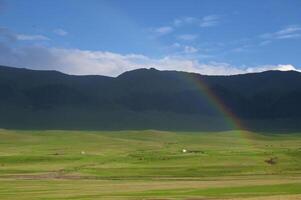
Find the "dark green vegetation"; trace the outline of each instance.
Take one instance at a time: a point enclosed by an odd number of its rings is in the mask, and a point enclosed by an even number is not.
[[[284,134],[264,134],[238,131],[218,132],[175,132],[151,131],[118,131],[114,132],[82,131],[16,131],[0,130],[0,199],[134,199],[192,199],[223,198],[240,199],[246,197],[253,199],[296,199],[301,198],[301,135],[292,133]],[[184,154],[183,149],[188,150]]]
[[[131,130],[135,129],[182,130],[228,130],[233,128],[224,120],[212,99],[208,98],[208,92],[215,95],[219,101],[245,123],[247,127],[253,130],[300,130],[301,126],[301,79],[301,73],[292,71],[286,72],[275,71],[231,76],[205,76],[191,73],[170,71],[160,71],[153,69],[143,69],[127,72],[115,78],[100,76],[73,76],[54,71],[41,71],[4,67],[0,67],[0,112],[5,114],[0,115],[0,127],[12,129],[70,129],[93,130]]]

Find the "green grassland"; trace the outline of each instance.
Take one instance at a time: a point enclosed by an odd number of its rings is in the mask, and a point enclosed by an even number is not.
[[[214,132],[170,132],[149,130],[145,131],[24,131],[0,130],[0,199],[108,199],[230,199],[301,199],[301,134],[295,133],[278,134],[266,133],[257,133],[242,131]],[[184,148],[188,152],[183,152]]]

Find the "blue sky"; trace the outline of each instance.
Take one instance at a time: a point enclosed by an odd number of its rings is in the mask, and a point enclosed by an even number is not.
[[[112,0],[108,1],[98,0],[0,0],[0,64],[19,67],[26,67],[36,69],[53,69],[72,74],[98,74],[115,76],[125,71],[142,67],[155,67],[159,69],[191,71],[206,74],[232,74],[261,71],[273,69],[287,70],[301,68],[300,56],[301,52],[301,0],[256,0],[248,1],[230,0],[226,1],[202,0],[166,0],[162,1],[134,0]]]

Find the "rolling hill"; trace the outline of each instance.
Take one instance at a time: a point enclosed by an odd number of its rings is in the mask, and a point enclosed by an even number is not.
[[[0,66],[0,127],[14,129],[86,129],[91,130],[151,129],[174,130],[225,130],[238,128],[225,120],[225,108],[239,119],[247,129],[278,130],[301,130],[301,124],[301,81],[301,73],[294,71],[268,71],[260,73],[255,73],[227,76],[208,76],[192,73],[173,71],[161,71],[154,69],[140,69],[127,72],[115,77],[98,76],[94,75],[82,76],[69,75],[54,71],[42,71]]]

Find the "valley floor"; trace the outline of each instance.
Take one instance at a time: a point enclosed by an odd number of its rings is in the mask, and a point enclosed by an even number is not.
[[[0,199],[16,199],[20,200],[35,199],[127,199],[135,200],[146,199],[151,200],[158,199],[182,199],[186,200],[209,199],[265,199],[269,200],[288,199],[301,199],[301,134],[297,133],[278,134],[237,131],[203,133],[193,132],[169,132],[149,130],[145,131],[118,131],[114,132],[98,131],[24,131],[0,130]]]

